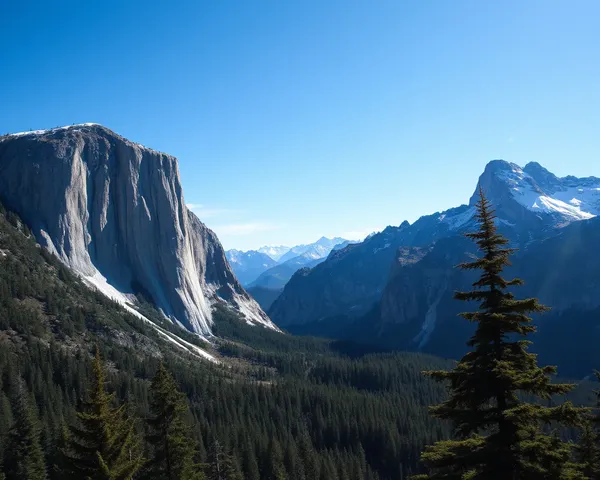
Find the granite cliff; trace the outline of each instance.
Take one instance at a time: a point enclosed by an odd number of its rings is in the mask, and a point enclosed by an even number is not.
[[[97,124],[82,124],[48,130],[27,132],[0,137],[0,199],[27,222],[40,244],[56,255],[89,283],[119,301],[128,302],[137,294],[141,294],[151,301],[170,319],[199,334],[211,335],[211,308],[216,303],[224,304],[244,315],[247,322],[276,328],[253,299],[244,290],[232,273],[219,240],[185,205],[176,158],[132,142]]]

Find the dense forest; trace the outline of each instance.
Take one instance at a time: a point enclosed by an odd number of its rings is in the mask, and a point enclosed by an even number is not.
[[[492,429],[497,416],[466,427],[465,408],[482,409],[470,400],[498,393],[481,393],[480,386],[492,388],[484,374],[475,386],[464,373],[465,359],[458,363],[416,353],[376,352],[352,343],[286,335],[245,324],[235,313],[221,306],[214,311],[216,337],[211,345],[166,320],[139,294],[139,310],[157,325],[214,353],[219,363],[204,360],[164,339],[152,325],[82,283],[54,257],[39,246],[17,216],[0,209],[0,479],[107,478],[351,480],[380,479],[398,480],[422,473],[423,478],[503,478],[478,467],[483,460],[464,457],[464,448],[476,450],[482,445],[498,446],[485,437],[469,437],[470,433]],[[525,439],[513,432],[513,440],[530,442],[540,451],[557,451],[553,458],[544,457],[551,466],[562,464],[570,468],[515,478],[598,478],[600,455],[595,419],[574,405],[588,405],[592,400],[590,385],[550,387],[546,380],[553,369],[537,369],[525,352],[523,356],[538,384],[525,388],[517,371],[505,399],[514,407],[529,405],[517,420],[530,426]],[[513,309],[526,309],[515,317],[528,324],[520,315],[538,307],[536,303],[516,304],[512,297],[505,298]],[[452,388],[422,375],[423,370],[450,383]],[[502,333],[527,333],[527,327]],[[542,403],[519,403],[541,397]],[[549,410],[541,410],[543,402],[550,402]],[[572,404],[557,395],[566,393]],[[477,347],[481,339],[469,343]]]
[[[114,393],[111,409],[125,404],[139,440],[143,458],[151,458],[152,381],[162,364],[186,399],[185,421],[194,444],[194,463],[209,479],[215,444],[231,461],[230,475],[216,478],[363,479],[400,479],[418,470],[419,453],[424,445],[449,436],[449,428],[427,414],[427,405],[443,400],[445,388],[422,377],[422,370],[449,367],[449,362],[420,354],[370,353],[345,345],[313,338],[284,335],[262,328],[250,327],[225,308],[215,310],[215,332],[219,338],[213,347],[221,363],[215,364],[199,358],[163,339],[152,327],[101,294],[89,289],[54,257],[39,247],[16,215],[1,210],[0,221],[0,454],[6,478],[62,478],[69,475],[65,463],[65,432],[81,428],[79,415],[86,411],[94,381],[94,362],[96,346],[105,369],[107,394]],[[44,475],[25,476],[14,469],[15,446],[25,417],[32,426],[28,431],[39,440]],[[189,341],[207,347],[204,342],[164,320],[140,297],[144,314]]]

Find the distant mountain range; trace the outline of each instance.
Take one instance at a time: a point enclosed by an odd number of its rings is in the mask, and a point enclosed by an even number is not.
[[[284,246],[263,246],[256,251],[267,255],[273,259],[273,260],[277,261],[286,253],[290,250],[290,247]]]
[[[313,259],[318,259],[325,258],[335,246],[348,242],[348,240],[339,237],[335,237],[331,239],[322,236],[321,238],[312,244],[293,246],[284,254],[280,257],[279,262],[282,263],[295,257],[302,255],[304,255]]]
[[[471,325],[456,317],[465,306],[453,300],[453,291],[469,287],[473,275],[453,268],[475,251],[472,243],[462,235],[477,228],[474,217],[475,192],[468,204],[422,217],[412,224],[405,222],[395,228],[391,226],[359,243],[331,253],[328,258],[312,268],[299,270],[291,279],[269,309],[268,314],[276,324],[291,331],[345,338],[397,348],[420,350],[454,358],[461,353]],[[552,355],[569,347],[556,348],[556,337],[571,338],[575,323],[597,311],[597,321],[578,326],[597,344],[600,338],[596,327],[600,326],[600,257],[597,253],[600,240],[600,181],[597,177],[578,178],[571,176],[559,178],[537,163],[530,163],[523,167],[497,159],[488,164],[478,182],[496,209],[499,228],[519,250],[510,273],[520,275],[526,282],[520,293],[537,296],[554,309],[540,319],[539,341],[535,345],[551,361],[555,361]]]
[[[248,288],[248,292],[253,295],[259,292],[256,296],[261,306],[270,305],[293,275],[297,271],[302,268],[311,268],[325,260],[332,250],[343,248],[352,242],[339,237],[331,238],[322,237],[312,244],[303,244],[292,247],[276,246],[265,246],[258,249],[244,252],[237,250],[227,250],[226,255],[231,267],[241,284]],[[267,302],[262,302],[258,299],[268,298]]]
[[[249,251],[245,252],[233,249],[226,251],[226,257],[236,276],[242,285],[247,285],[251,283],[265,271],[277,265],[279,263],[268,255],[259,251]]]

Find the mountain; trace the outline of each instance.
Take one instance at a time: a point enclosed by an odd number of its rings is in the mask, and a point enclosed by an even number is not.
[[[318,241],[312,244],[289,247],[275,247],[265,246],[256,250],[242,251],[234,249],[226,251],[226,256],[239,281],[245,286],[252,285],[260,285],[265,286],[271,283],[265,278],[286,278],[284,284],[278,279],[276,289],[282,288],[296,270],[302,266],[315,265],[314,260],[324,259],[334,249],[341,249],[352,242],[338,237],[331,239],[322,236]],[[260,281],[258,277],[270,269],[282,264],[286,264],[286,266],[278,268],[267,274]],[[291,272],[291,274],[286,273],[282,275],[283,272]]]
[[[355,337],[404,348],[413,348],[450,356],[457,355],[457,344],[462,348],[464,338],[456,329],[464,329],[464,322],[455,319],[457,307],[451,293],[469,284],[470,277],[452,267],[466,259],[474,246],[461,235],[477,227],[473,216],[476,191],[468,204],[423,217],[412,224],[405,222],[398,227],[389,227],[357,244],[331,254],[325,261],[310,270],[301,270],[294,275],[268,312],[279,326],[295,331],[342,336],[354,332]],[[593,310],[600,302],[600,286],[596,279],[599,265],[589,258],[596,240],[600,209],[600,178],[557,177],[535,162],[522,167],[498,159],[488,164],[478,182],[496,209],[500,229],[520,251],[514,264],[519,265],[518,273],[525,279],[527,292],[554,306],[556,315],[571,309]],[[587,283],[580,285],[577,281],[577,274]],[[548,258],[559,260],[559,264],[547,262]],[[560,268],[556,271],[548,270],[548,265]],[[572,283],[566,284],[564,279],[572,279]]]
[[[552,307],[551,311],[536,318],[540,330],[534,337],[534,350],[542,355],[547,363],[562,365],[561,372],[576,375],[584,375],[600,358],[589,361],[600,339],[598,328],[600,324],[600,257],[596,254],[600,239],[600,217],[569,224],[550,233],[548,237],[537,240],[515,253],[511,266],[506,271],[506,278],[519,277],[526,282],[519,290],[520,295],[538,297],[543,303]],[[465,343],[457,340],[470,336],[471,326],[457,315],[466,307],[453,299],[455,290],[466,290],[475,279],[473,274],[452,267],[476,252],[472,242],[460,236],[446,238],[426,248],[400,248],[392,266],[390,276],[380,300],[371,311],[353,326],[365,339],[365,332],[369,332],[370,342],[395,348],[418,350],[454,358],[464,353]]]
[[[279,262],[283,263],[296,257],[302,255],[310,256],[314,259],[325,258],[334,247],[345,242],[349,241],[339,237],[335,237],[331,239],[322,236],[319,240],[311,244],[303,245],[299,245],[291,248],[279,258]]]
[[[273,260],[278,261],[286,253],[290,250],[290,247],[284,246],[264,246],[256,250],[260,253],[263,253],[267,255],[273,259]]]
[[[77,425],[76,412],[93,387],[92,362],[97,347],[106,366],[106,388],[142,426],[153,416],[149,386],[161,364],[172,374],[191,411],[188,426],[198,447],[198,465],[210,463],[211,437],[227,444],[240,478],[324,478],[318,472],[308,477],[303,473],[324,465],[348,479],[396,479],[420,470],[416,454],[430,441],[449,437],[449,427],[427,415],[427,405],[444,399],[444,388],[419,374],[423,370],[447,368],[451,363],[429,356],[409,353],[381,354],[355,349],[351,344],[285,335],[273,329],[252,327],[239,313],[220,304],[213,311],[215,337],[207,341],[170,321],[148,304],[137,306],[143,314],[123,307],[90,286],[48,250],[40,247],[23,221],[0,204],[0,416],[3,434],[19,421],[14,397],[24,388],[35,401],[35,420],[48,470],[47,480],[70,478],[64,453],[64,428]],[[8,478],[24,478],[8,467],[9,452],[22,447],[19,435],[3,435],[0,453],[0,470]],[[292,461],[276,469],[270,467],[274,444]],[[152,451],[142,436],[144,451]],[[353,422],[340,422],[340,418],[353,418]],[[318,418],[319,422],[307,422],[305,418]],[[135,478],[149,478],[144,472]]]
[[[225,252],[228,261],[237,278],[244,287],[253,281],[261,274],[268,269],[277,265],[277,262],[268,255],[258,251],[249,251],[245,252],[233,249]]]
[[[311,268],[325,260],[323,257],[315,257],[314,252],[308,251],[300,255],[291,258],[265,271],[254,281],[248,287],[261,287],[275,289],[282,289],[290,279],[296,271],[302,268]]]
[[[248,296],[229,267],[219,240],[185,205],[176,159],[128,140],[98,124],[82,124],[48,130],[27,132],[0,137],[0,200],[10,209],[18,213],[31,228],[38,242],[91,285],[123,304],[131,302],[135,294],[143,295],[160,309],[168,318],[194,332],[205,335],[211,335],[212,310],[215,305],[224,305],[244,315],[248,322],[276,328],[253,299]]]
[[[268,311],[268,310],[274,302],[279,296],[283,290],[283,287],[273,287],[251,286],[247,288],[247,292],[255,299],[264,311]]]

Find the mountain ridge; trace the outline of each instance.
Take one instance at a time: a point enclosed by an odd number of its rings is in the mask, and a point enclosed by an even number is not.
[[[315,325],[312,334],[319,334],[318,323],[331,322],[347,325],[366,314],[380,301],[393,273],[392,269],[399,248],[428,248],[445,238],[456,237],[475,228],[476,222],[473,217],[475,193],[466,204],[421,217],[411,224],[404,222],[398,227],[390,226],[360,243],[333,255],[309,271],[301,270],[294,275],[269,310],[270,317],[283,328],[295,328],[304,325]],[[570,176],[561,179],[553,175],[538,164],[530,163],[525,170],[517,165],[501,160],[488,162],[478,182],[496,209],[500,230],[510,239],[513,246],[526,249],[535,242],[572,223],[594,218],[600,208],[600,180],[593,177],[578,178]],[[424,313],[420,313],[420,322],[424,322]]]

